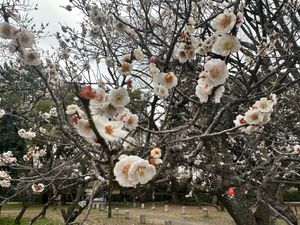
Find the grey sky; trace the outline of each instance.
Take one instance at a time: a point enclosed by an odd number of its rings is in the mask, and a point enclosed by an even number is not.
[[[60,24],[67,25],[71,27],[78,27],[80,20],[83,17],[79,15],[79,11],[74,11],[70,12],[59,6],[65,6],[70,2],[67,0],[31,0],[32,3],[38,3],[38,10],[34,12],[33,16],[35,24],[40,24],[41,22],[45,23],[49,22],[48,31],[52,34],[58,31],[62,32],[61,31]],[[49,49],[53,46],[57,46],[57,42],[54,37],[50,37],[44,40],[40,40],[39,47],[45,49]]]

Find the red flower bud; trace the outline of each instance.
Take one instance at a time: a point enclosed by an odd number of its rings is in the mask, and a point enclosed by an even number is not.
[[[152,63],[156,64],[158,60],[157,56],[151,56],[150,61]]]
[[[90,86],[86,86],[82,88],[80,92],[80,96],[85,99],[88,100],[90,100],[96,97],[96,91]]]
[[[128,87],[132,87],[132,85],[133,81],[130,79],[126,81],[126,83]]]

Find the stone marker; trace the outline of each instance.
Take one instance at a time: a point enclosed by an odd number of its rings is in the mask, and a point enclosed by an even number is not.
[[[146,224],[146,215],[140,215],[140,224]]]
[[[172,221],[165,221],[165,225],[172,225]]]
[[[167,205],[164,206],[164,211],[167,212],[169,211],[169,206]]]
[[[125,210],[125,219],[128,220],[129,220],[129,210]]]
[[[144,203],[141,203],[141,209],[144,209],[145,207]]]
[[[203,208],[202,211],[203,217],[208,217],[208,209],[207,208]]]
[[[155,210],[155,204],[152,204],[152,205],[151,209],[154,210]]]
[[[184,215],[186,215],[186,207],[184,206],[182,206],[181,210],[181,214]]]
[[[104,205],[102,203],[100,206],[100,210],[104,211],[102,210],[104,210]]]
[[[106,206],[106,210],[104,211],[108,212],[109,210],[109,206]]]
[[[100,204],[98,203],[96,203],[96,209],[99,210]]]
[[[119,208],[115,208],[116,214],[117,215],[119,215]]]
[[[136,202],[134,200],[133,205],[134,209],[136,206]]]

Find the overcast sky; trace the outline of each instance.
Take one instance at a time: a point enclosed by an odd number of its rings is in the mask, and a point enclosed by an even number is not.
[[[41,22],[46,23],[50,23],[47,30],[53,34],[58,31],[62,32],[61,31],[60,24],[67,25],[71,27],[78,27],[81,18],[79,11],[75,11],[69,12],[61,7],[59,6],[65,6],[70,2],[67,0],[29,0],[33,3],[38,3],[38,10],[34,12],[33,17],[36,24],[40,24]],[[51,46],[58,46],[55,38],[51,37],[40,41],[39,47],[44,48],[50,49]]]

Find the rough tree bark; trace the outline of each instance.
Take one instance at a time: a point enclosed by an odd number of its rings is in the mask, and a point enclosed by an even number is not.
[[[234,220],[236,224],[237,225],[257,225],[253,213],[249,207],[247,198],[246,197],[242,190],[240,190],[236,189],[234,197],[230,198],[226,196],[223,195],[219,196],[219,197],[223,203],[228,212]]]
[[[16,217],[14,223],[18,225],[19,225],[24,214],[29,205],[28,199],[24,198],[22,202],[22,208],[18,215]]]

